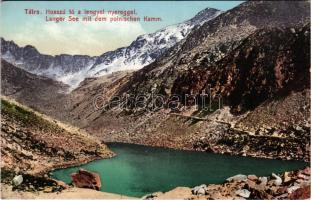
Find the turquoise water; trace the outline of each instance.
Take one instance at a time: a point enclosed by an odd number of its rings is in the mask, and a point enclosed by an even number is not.
[[[181,151],[159,148],[155,148],[137,145],[112,143],[107,146],[118,155],[111,159],[105,159],[91,162],[82,166],[56,170],[53,173],[53,177],[67,183],[71,183],[70,174],[77,171],[81,167],[85,169],[99,173],[101,177],[102,187],[102,191],[138,197],[154,192],[161,191],[167,191],[179,186],[186,186],[191,187],[205,183],[223,183],[226,178],[238,174],[255,174],[260,176],[269,175],[273,172],[280,173],[285,171],[298,169],[308,165],[307,163],[296,161],[289,161],[262,159],[247,157],[234,156],[200,152],[185,151]]]

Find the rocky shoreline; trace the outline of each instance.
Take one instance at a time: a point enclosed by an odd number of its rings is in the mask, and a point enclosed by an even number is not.
[[[310,128],[306,128],[303,134],[299,137],[285,137],[269,135],[259,135],[253,132],[252,134],[238,130],[233,129],[229,129],[223,136],[220,140],[215,143],[210,143],[202,141],[198,141],[195,145],[195,150],[205,151],[209,151],[215,153],[227,154],[232,155],[248,156],[252,157],[273,159],[290,160],[301,160],[306,162],[310,162],[310,147],[309,143],[301,141],[308,141],[309,137]]]
[[[257,158],[276,159],[285,160],[295,160],[299,161],[310,162],[309,150],[308,149],[309,146],[305,147],[306,151],[299,151],[290,152],[286,147],[293,144],[299,146],[303,145],[296,139],[290,140],[292,139],[274,137],[264,136],[260,137],[243,133],[238,135],[231,135],[227,134],[225,138],[222,139],[216,143],[212,143],[204,138],[200,139],[196,141],[192,144],[184,144],[184,146],[179,146],[182,144],[174,145],[171,143],[163,143],[163,140],[148,142],[143,142],[139,140],[114,140],[105,143],[107,144],[112,143],[134,144],[137,145],[149,146],[152,147],[165,148],[177,150],[195,151],[202,152],[209,152],[218,154],[222,154],[244,156],[252,157]],[[254,146],[260,142],[264,142],[272,146],[265,146],[266,149],[257,149],[261,146]],[[274,151],[268,151],[269,148],[274,149]],[[228,145],[230,144],[235,144],[232,146]]]
[[[77,167],[88,163],[94,161],[102,159],[108,159],[113,157],[117,155],[115,154],[114,154],[109,157],[110,158],[97,156],[81,159],[83,160],[76,160],[68,162],[60,163],[58,163],[49,168],[44,169],[42,170],[38,173],[35,174],[37,175],[43,175],[48,174],[53,171],[58,169],[62,169],[72,167]]]
[[[288,136],[281,135],[265,134],[240,130],[235,128],[230,128],[226,125],[221,125],[217,127],[216,134],[220,134],[217,140],[212,140],[208,137],[198,133],[187,136],[184,138],[173,138],[175,137],[167,138],[161,138],[161,135],[156,138],[152,136],[148,139],[144,137],[136,137],[136,135],[114,132],[108,135],[112,138],[105,138],[106,143],[121,143],[134,144],[154,147],[167,148],[178,150],[184,150],[205,152],[209,152],[219,154],[223,154],[245,156],[261,158],[287,160],[297,160],[306,162],[310,162],[310,148],[309,137],[310,127],[304,127],[302,130],[298,131],[294,129],[290,130],[284,130],[283,133],[286,133]],[[145,135],[150,135],[147,131]],[[288,135],[295,135],[292,137]]]
[[[206,151],[211,152],[225,154],[288,160],[302,160],[306,162],[310,162],[310,139],[309,141],[310,125],[303,119],[307,119],[307,113],[302,116],[289,109],[286,112],[292,113],[285,122],[281,117],[277,118],[273,115],[264,114],[263,107],[257,117],[262,118],[267,118],[272,120],[261,122],[259,126],[256,123],[256,117],[251,113],[239,116],[236,116],[231,113],[229,108],[225,107],[207,116],[200,116],[201,113],[187,112],[176,114],[172,113],[168,110],[163,110],[153,113],[138,113],[126,114],[123,112],[112,111],[96,116],[85,129],[101,140],[107,142],[118,142],[143,145],[184,150]],[[277,116],[284,116],[286,113],[277,113]],[[281,106],[291,107],[286,104]],[[102,124],[107,125],[102,128]],[[291,102],[295,100],[287,100]]]
[[[310,167],[305,168],[305,169],[288,172],[283,173],[279,175],[272,173],[272,175],[267,177],[258,177],[255,175],[244,175],[240,174],[227,178],[223,184],[213,184],[205,185],[205,184],[191,188],[179,187],[171,191],[165,193],[159,192],[147,195],[142,199],[173,199],[174,197],[178,197],[178,199],[239,199],[278,199],[276,200],[286,199],[295,200],[310,199],[310,175],[311,171]]]
[[[143,196],[141,199],[145,200],[168,199],[191,199],[195,200],[204,199],[237,199],[241,200],[246,199],[274,199],[278,200],[285,199],[295,200],[310,199],[311,179],[310,181],[311,170],[310,166],[304,169],[287,172],[280,174],[272,174],[271,176],[263,177],[258,177],[255,175],[247,175],[239,174],[226,179],[223,184],[211,184],[207,185],[203,184],[193,188],[183,187],[179,187],[167,192],[157,192]],[[63,182],[44,177],[29,176],[25,176],[27,185],[17,187],[10,184],[10,182],[4,181],[1,185],[3,198],[14,198],[18,197],[22,199],[29,198],[42,198],[57,199],[65,197],[68,198],[81,198],[81,197],[89,199],[95,198],[104,199],[134,199],[136,198],[120,195],[97,191],[91,189],[79,188],[67,185]],[[41,190],[42,186],[38,187],[38,184],[43,184],[47,186]],[[4,180],[10,180],[7,176]],[[29,185],[30,181],[33,185]]]

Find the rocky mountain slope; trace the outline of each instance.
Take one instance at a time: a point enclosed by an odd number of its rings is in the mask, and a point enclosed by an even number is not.
[[[107,101],[120,91],[132,79],[132,73],[121,73],[85,81],[83,86],[74,90],[71,94],[72,107],[70,120],[105,141],[136,143],[146,145],[196,150],[274,158],[308,160],[310,143],[308,139],[310,127],[309,117],[310,101],[309,71],[309,25],[290,28],[272,28],[260,29],[244,39],[238,47],[231,51],[222,59],[206,70],[205,66],[201,66],[185,71],[182,76],[177,77],[171,91],[178,94],[199,93],[209,84],[214,88],[213,93],[223,95],[224,108],[211,113],[199,111],[191,107],[176,113],[167,108],[155,112],[151,112],[137,109],[123,109],[97,110],[94,106],[94,100],[98,96]]]
[[[309,23],[308,25],[281,29],[277,28],[270,28],[260,29],[242,41],[240,45],[218,62],[210,64],[205,59],[198,65],[189,69],[175,80],[171,92],[174,94],[201,94],[201,92],[211,86],[213,97],[217,94],[222,96],[224,103],[232,107],[233,111],[239,112],[247,110],[253,109],[266,100],[270,98],[280,98],[286,96],[292,91],[300,91],[310,87],[309,82],[309,71],[310,43],[309,39],[310,33]]]
[[[46,114],[51,115],[57,110],[63,108],[66,93],[68,86],[62,83],[46,77],[36,75],[28,72],[9,63],[4,60],[1,60],[1,94],[13,98],[17,100],[23,104],[36,109],[40,111],[44,111]]]
[[[105,145],[85,133],[46,116],[38,113],[11,100],[7,98],[1,97],[1,153],[2,157],[1,162],[1,170],[15,171],[15,173],[36,174],[40,174],[45,173],[55,168],[63,167],[80,164],[94,159],[110,157],[114,155]]]
[[[156,32],[140,36],[127,47],[120,48],[113,51],[107,52],[99,56],[75,55],[70,55],[64,54],[53,56],[41,54],[35,47],[28,45],[24,47],[20,47],[12,41],[7,41],[1,37],[1,48],[2,58],[8,62],[29,72],[38,75],[47,77],[64,83],[69,85],[71,90],[77,87],[81,81],[88,77],[99,76],[122,70],[137,70],[149,64],[164,54],[169,49],[181,40],[185,38],[194,27],[197,27],[214,18],[222,12],[213,8],[208,8],[198,13],[195,17],[182,23],[164,28]]]
[[[183,95],[187,94],[199,94],[209,87],[213,88],[212,96],[217,94],[222,96],[225,107],[211,114],[189,108],[178,113],[172,113],[170,109],[163,109],[156,112],[147,112],[137,109],[119,111],[116,107],[107,111],[96,111],[88,99],[84,98],[79,102],[75,103],[74,112],[81,120],[84,128],[95,135],[108,141],[117,141],[169,147],[183,149],[192,149],[217,152],[275,158],[309,160],[309,148],[308,133],[310,129],[309,114],[309,67],[310,33],[309,24],[302,24],[308,21],[308,2],[254,2],[247,2],[236,8],[221,15],[202,26],[213,27],[205,29],[209,39],[202,40],[201,45],[190,47],[185,44],[191,35],[181,44],[180,50],[174,50],[160,61],[155,62],[136,72],[93,90],[90,87],[88,92],[77,89],[72,95],[79,93],[91,93],[101,95],[108,99],[117,94],[122,96],[125,92],[130,95],[149,94],[154,90],[168,98],[173,94]],[[288,7],[292,5],[295,18],[284,17]],[[235,30],[238,35],[230,38],[224,36],[226,29]],[[221,55],[217,49],[222,44],[227,46]],[[261,16],[265,24],[261,22],[257,24],[256,16]],[[266,9],[270,16],[263,16],[259,13]],[[247,20],[253,25],[244,25]],[[241,20],[242,24],[235,24]],[[114,88],[111,95],[110,88]]]
[[[292,27],[303,24],[309,21],[309,13],[310,3],[306,1],[293,2],[285,1],[274,2],[272,1],[248,1],[220,15],[214,19],[205,23],[199,28],[193,30],[186,39],[182,41],[163,57],[140,70],[136,72],[130,81],[123,88],[120,93],[140,94],[149,93],[153,87],[157,93],[169,95],[173,92],[172,88],[176,79],[189,69],[199,66],[203,66],[208,70],[209,66],[225,57],[231,51],[239,46],[244,39],[259,29],[271,27]]]

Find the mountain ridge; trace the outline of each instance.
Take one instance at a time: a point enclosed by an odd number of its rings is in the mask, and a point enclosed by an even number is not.
[[[115,50],[104,53],[99,56],[77,55],[62,54],[53,56],[40,53],[34,46],[28,45],[20,47],[12,41],[7,41],[3,38],[1,38],[1,48],[2,58],[16,66],[22,68],[31,73],[38,75],[45,76],[64,83],[70,86],[69,92],[79,86],[80,82],[89,77],[98,76],[116,71],[125,70],[135,70],[143,67],[153,61],[186,36],[193,27],[198,25],[217,16],[221,11],[211,8],[206,8],[198,13],[196,16],[189,20],[178,24],[169,26],[152,33],[138,36],[129,46],[119,48]],[[169,35],[169,38],[163,38]],[[160,42],[162,46],[159,48]],[[123,58],[123,62],[119,60]]]

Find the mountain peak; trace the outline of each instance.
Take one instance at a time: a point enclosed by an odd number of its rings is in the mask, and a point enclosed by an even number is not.
[[[202,10],[198,13],[191,19],[189,21],[192,23],[201,23],[201,22],[206,20],[203,19],[208,19],[214,16],[214,15],[218,15],[222,13],[222,12],[224,12],[217,9],[208,7],[203,10]]]
[[[94,65],[88,72],[88,77],[99,76],[109,73],[117,71],[128,70],[137,70],[153,62],[165,53],[172,47],[185,38],[191,31],[194,27],[199,26],[212,19],[213,19],[223,12],[213,8],[206,8],[200,12],[191,19],[179,24],[169,26],[162,29],[153,33],[138,36],[136,40],[131,43],[129,47],[120,48],[115,51],[112,51],[105,53],[98,57]]]
[[[13,42],[7,42],[2,38],[3,44],[1,47],[1,51],[4,59],[9,62],[32,73],[54,79],[70,85],[72,89],[78,86],[81,81],[88,77],[99,76],[117,71],[128,70],[137,70],[149,64],[154,61],[162,55],[169,49],[188,35],[192,28],[216,17],[221,11],[211,8],[206,8],[198,13],[195,17],[185,22],[178,24],[169,26],[156,32],[139,36],[128,46],[107,52],[98,57],[94,57],[79,55],[74,56],[65,54],[54,56],[40,54],[35,47],[28,45],[24,47],[19,47]]]

